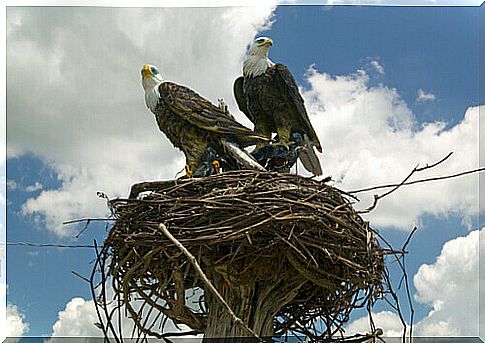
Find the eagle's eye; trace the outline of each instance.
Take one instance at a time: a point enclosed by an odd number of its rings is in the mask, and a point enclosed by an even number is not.
[[[157,69],[152,67],[151,70],[151,71],[153,75],[157,75],[159,73]]]
[[[264,43],[265,39],[264,38],[260,38],[255,41],[257,44],[261,44]]]

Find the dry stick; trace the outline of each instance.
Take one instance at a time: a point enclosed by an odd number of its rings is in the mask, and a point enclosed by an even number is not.
[[[413,181],[403,183],[402,185],[404,186],[433,181],[443,180],[462,176],[474,173],[479,172],[485,171],[485,167],[480,167],[482,168],[478,168],[458,173],[440,177],[436,177],[421,179]],[[373,187],[364,188],[356,190],[348,191],[349,194],[353,194],[365,192],[378,189],[394,187],[401,184],[387,184],[389,185],[371,186]]]
[[[61,224],[65,225],[74,224],[76,223],[83,222],[89,221],[87,222],[96,221],[114,221],[117,219],[113,218],[79,218],[81,219],[77,219],[65,221]]]
[[[482,168],[478,168],[458,173],[444,176],[440,177],[436,177],[421,179],[413,181],[403,183],[402,186],[412,185],[426,182],[442,180],[458,177],[474,173],[479,172],[485,171],[485,167],[480,167]],[[394,187],[401,184],[388,184],[386,185],[382,185],[348,191],[347,193],[352,194],[360,193],[380,189]]]
[[[89,283],[91,281],[88,278],[84,277],[78,273],[74,271],[71,271],[71,273],[75,275],[85,281]]]
[[[256,338],[260,340],[259,336],[251,329],[239,318],[235,315],[233,311],[207,277],[200,266],[195,258],[175,237],[169,232],[166,226],[162,223],[159,223],[159,228],[166,236],[170,240],[183,252],[199,274],[202,279],[209,289],[220,302],[226,309],[229,313],[233,319],[235,323],[241,326]]]
[[[426,164],[426,166],[422,167],[417,167],[420,165],[416,165],[416,166],[403,181],[390,190],[380,195],[375,194],[374,197],[374,203],[368,208],[362,211],[358,211],[358,213],[368,213],[372,211],[376,206],[379,200],[390,194],[394,192],[398,189],[409,180],[409,178],[417,172],[432,168],[442,163],[448,159],[453,153],[454,152],[451,152],[443,158],[437,162],[430,165]]]
[[[96,261],[90,279],[92,297],[95,304],[97,314],[104,334],[105,340],[107,340],[109,330],[115,335],[115,340],[117,343],[121,343],[118,338],[115,330],[112,325],[107,309],[106,292],[105,284],[106,282],[106,277],[104,272],[105,268],[104,263],[105,261],[102,256],[105,252],[105,247],[102,248],[101,252],[99,252],[98,247],[96,240],[94,240],[94,247],[96,255]],[[98,308],[98,303],[97,298],[95,294],[94,279],[95,272],[98,265],[99,265],[101,272],[101,279],[102,277],[101,286],[101,291],[102,302],[103,304],[102,309],[106,317],[107,325],[103,325],[102,321],[102,317],[100,312]]]
[[[412,300],[410,292],[409,282],[405,264],[405,256],[403,253],[402,258],[402,269],[404,276],[405,280],[406,292],[410,309],[411,314],[410,317],[410,342],[412,342],[413,324],[414,326],[413,320],[414,322],[414,308],[412,304]],[[409,235],[402,248],[403,252],[405,250],[410,241],[413,234],[417,231],[417,227],[414,227],[410,234]]]
[[[99,266],[102,271],[101,276],[101,291],[100,295],[102,298],[102,305],[103,303],[102,309],[105,315],[107,323],[107,331],[110,330],[115,335],[115,339],[117,343],[122,343],[116,334],[116,331],[111,321],[112,315],[109,314],[108,309],[108,303],[106,293],[106,276],[104,272],[105,270],[105,264],[106,260],[100,256],[105,253],[105,247],[103,246],[100,253],[98,252],[98,248],[96,240],[94,240],[95,250],[97,258],[100,261]],[[96,302],[95,298],[92,299]],[[107,336],[104,337],[107,338]]]
[[[76,239],[80,237],[87,229],[91,221],[89,220],[87,220],[84,225],[83,227],[75,236]]]
[[[386,268],[383,274],[386,281],[388,285],[390,295],[392,296],[394,300],[396,305],[391,304],[389,300],[384,296],[384,300],[393,308],[397,311],[404,329],[403,334],[403,343],[405,343],[407,326],[405,321],[402,315],[400,308],[399,300],[395,291],[394,291],[391,283],[388,269]],[[410,293],[408,277],[404,262],[404,253],[402,256],[403,260],[402,263],[399,257],[395,257],[397,262],[404,275],[406,291],[411,312],[411,316],[410,333],[409,338],[412,343],[412,329],[414,314],[414,309],[413,307]],[[402,250],[405,250],[411,239],[411,238],[416,231],[418,227],[414,227],[412,231],[409,235],[404,244]],[[388,247],[392,247],[377,231],[376,233],[379,237]]]
[[[66,221],[62,223],[63,225],[76,224],[81,222],[85,222],[85,223],[82,229],[75,236],[75,238],[79,238],[88,228],[91,221],[113,221],[117,219],[111,218],[80,218],[82,219],[78,219]]]

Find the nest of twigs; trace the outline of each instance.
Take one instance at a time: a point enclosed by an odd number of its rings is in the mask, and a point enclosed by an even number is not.
[[[211,310],[206,297],[201,296],[196,307],[184,301],[185,291],[192,288],[204,289],[206,285],[186,257],[160,229],[159,224],[163,223],[174,237],[193,254],[205,272],[222,294],[228,289],[256,283],[278,285],[273,292],[287,292],[291,300],[283,303],[273,317],[274,335],[281,335],[290,332],[299,332],[315,336],[315,320],[322,320],[326,327],[320,327],[320,337],[329,337],[339,331],[354,308],[366,306],[382,294],[385,250],[380,247],[368,222],[364,221],[353,208],[350,196],[324,182],[295,175],[268,172],[234,171],[210,177],[139,184],[134,186],[130,199],[116,199],[109,201],[115,221],[104,244],[104,250],[109,261],[107,268],[115,286],[115,292],[127,308],[140,332],[161,337],[163,328],[154,326],[142,312],[150,307],[179,323],[187,324],[196,332],[204,333]],[[132,299],[141,299],[147,307],[141,309],[131,306]],[[215,276],[223,280],[222,284],[217,283]]]

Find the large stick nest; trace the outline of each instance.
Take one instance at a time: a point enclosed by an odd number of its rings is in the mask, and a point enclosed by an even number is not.
[[[329,334],[346,322],[351,309],[365,306],[382,294],[385,250],[380,247],[368,222],[364,221],[353,208],[348,195],[324,182],[295,175],[267,172],[236,171],[210,177],[141,184],[135,185],[129,199],[113,199],[109,203],[116,220],[104,245],[110,256],[109,274],[114,280],[115,292],[121,297],[141,332],[159,336],[160,332],[144,321],[140,311],[130,305],[129,299],[142,298],[147,305],[180,323],[185,323],[198,332],[203,332],[208,310],[202,296],[200,306],[187,305],[184,299],[185,290],[205,286],[185,256],[158,228],[162,222],[169,230],[196,258],[208,275],[219,273],[224,276],[226,286],[255,282],[275,282],[290,278],[301,278],[302,285],[290,302],[284,305],[274,318],[276,335],[290,331],[308,332],[315,319],[322,319],[328,328],[321,330]]]

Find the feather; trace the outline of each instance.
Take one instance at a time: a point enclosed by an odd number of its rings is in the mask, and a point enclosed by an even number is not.
[[[301,147],[299,151],[299,157],[302,163],[305,168],[316,176],[320,176],[323,172],[317,155],[314,150],[314,145],[309,139],[307,135],[304,135],[304,140],[301,144]]]

